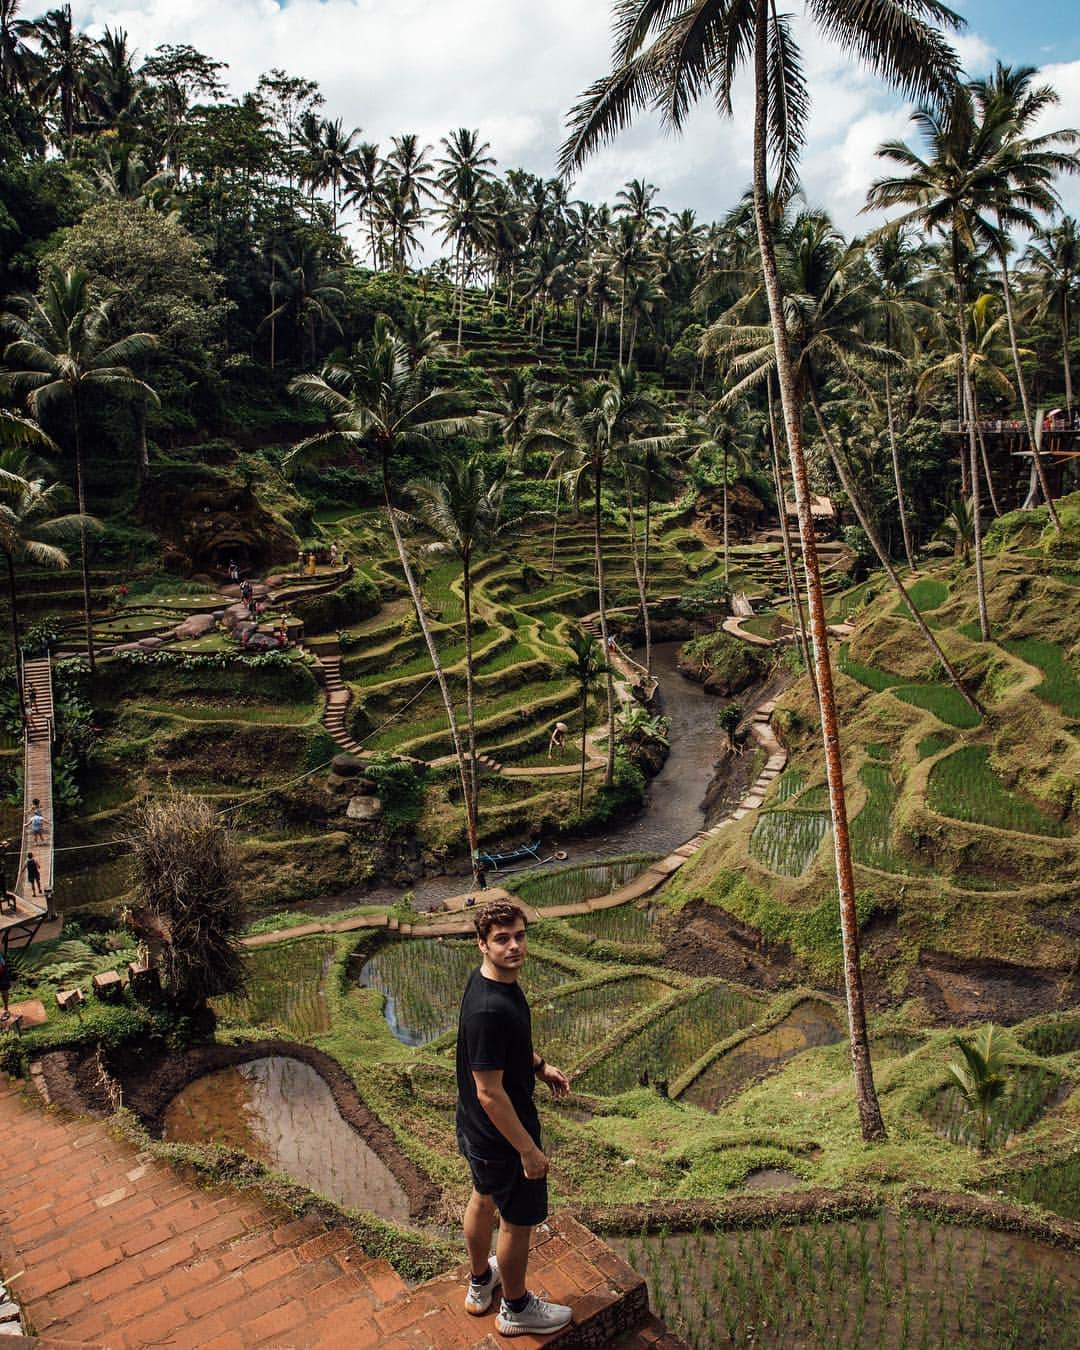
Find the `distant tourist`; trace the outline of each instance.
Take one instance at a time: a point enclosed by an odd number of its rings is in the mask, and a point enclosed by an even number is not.
[[[0,948],[0,999],[2,999],[3,1009],[1,1020],[6,1021],[10,1018],[9,995],[13,980],[11,968],[4,951]]]
[[[39,866],[33,854],[28,852],[26,866],[27,880],[31,889],[31,894],[42,895],[42,890],[40,882],[41,875]]]
[[[331,566],[336,568],[338,557],[338,550],[336,542],[332,542],[329,551],[329,557]]]
[[[45,821],[39,805],[36,798],[28,821],[28,825],[32,839],[37,843],[41,843],[44,835]]]
[[[557,721],[554,725],[549,742],[548,757],[551,758],[555,750],[562,750],[569,730],[568,724],[562,721]]]
[[[124,607],[128,594],[128,589],[125,582],[121,582],[116,589],[115,598],[115,607],[119,609]]]
[[[230,560],[228,567],[228,573],[230,580],[234,584],[238,582],[240,578],[238,565],[235,560]]]
[[[546,1334],[560,1330],[572,1320],[572,1308],[544,1301],[527,1290],[526,1276],[532,1230],[548,1217],[547,1160],[541,1146],[540,1124],[533,1097],[536,1078],[546,1083],[557,1099],[570,1091],[568,1078],[533,1049],[530,1009],[517,980],[527,953],[526,922],[522,909],[509,901],[494,901],[477,912],[474,923],[483,963],[470,974],[461,1004],[457,1042],[457,1138],[472,1173],[473,1189],[463,1218],[471,1271],[464,1309],[477,1317],[487,1312],[500,1285],[503,1292],[495,1326],[501,1335]],[[500,1219],[497,1256],[490,1255],[497,1209]]]

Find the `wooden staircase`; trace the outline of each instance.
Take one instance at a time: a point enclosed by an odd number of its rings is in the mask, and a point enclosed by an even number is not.
[[[14,897],[14,907],[5,906],[0,916],[0,940],[5,948],[30,941],[46,912],[53,885],[55,832],[52,792],[51,755],[54,732],[54,710],[50,660],[46,657],[23,662],[26,716],[24,731],[24,794],[18,872],[8,898]],[[40,845],[32,839],[28,824],[36,798],[45,824]],[[26,872],[27,859],[31,849],[40,871],[41,894],[33,893]]]
[[[326,692],[326,700],[322,722],[331,738],[344,750],[350,753],[359,753],[361,745],[347,733],[346,716],[353,697],[352,691],[342,679],[340,650],[325,643],[320,647],[316,655],[316,675]]]

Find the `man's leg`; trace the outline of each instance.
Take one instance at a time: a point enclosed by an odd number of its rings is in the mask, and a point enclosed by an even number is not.
[[[491,1196],[480,1195],[474,1188],[465,1211],[463,1227],[469,1255],[471,1275],[481,1276],[488,1268],[495,1217],[495,1205]]]
[[[500,1224],[497,1251],[497,1256],[503,1288],[503,1297],[508,1300],[520,1299],[526,1293],[526,1275],[532,1226],[515,1225],[502,1220]]]

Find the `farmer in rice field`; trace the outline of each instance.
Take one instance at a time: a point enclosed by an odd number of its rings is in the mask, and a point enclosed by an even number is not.
[[[492,901],[477,912],[474,921],[482,962],[469,976],[460,1010],[457,1044],[457,1132],[459,1147],[471,1167],[473,1190],[463,1218],[472,1274],[464,1303],[467,1312],[478,1316],[487,1313],[501,1284],[502,1295],[495,1325],[501,1335],[548,1334],[569,1324],[573,1311],[564,1305],[550,1303],[527,1291],[526,1276],[531,1232],[548,1214],[547,1182],[548,1160],[541,1147],[540,1124],[533,1097],[536,1078],[546,1083],[557,1099],[570,1091],[568,1078],[533,1049],[529,1005],[517,979],[527,956],[526,919],[520,907],[508,901]],[[497,1256],[489,1256],[497,1210],[500,1220]]]

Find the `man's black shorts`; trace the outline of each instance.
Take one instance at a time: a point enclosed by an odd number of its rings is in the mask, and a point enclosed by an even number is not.
[[[477,1157],[471,1150],[465,1137],[459,1132],[457,1145],[469,1164],[475,1189],[479,1194],[491,1196],[502,1219],[511,1224],[523,1227],[534,1226],[544,1221],[548,1215],[548,1192],[546,1179],[529,1181],[525,1176],[520,1159],[517,1155],[505,1158],[493,1159]]]

